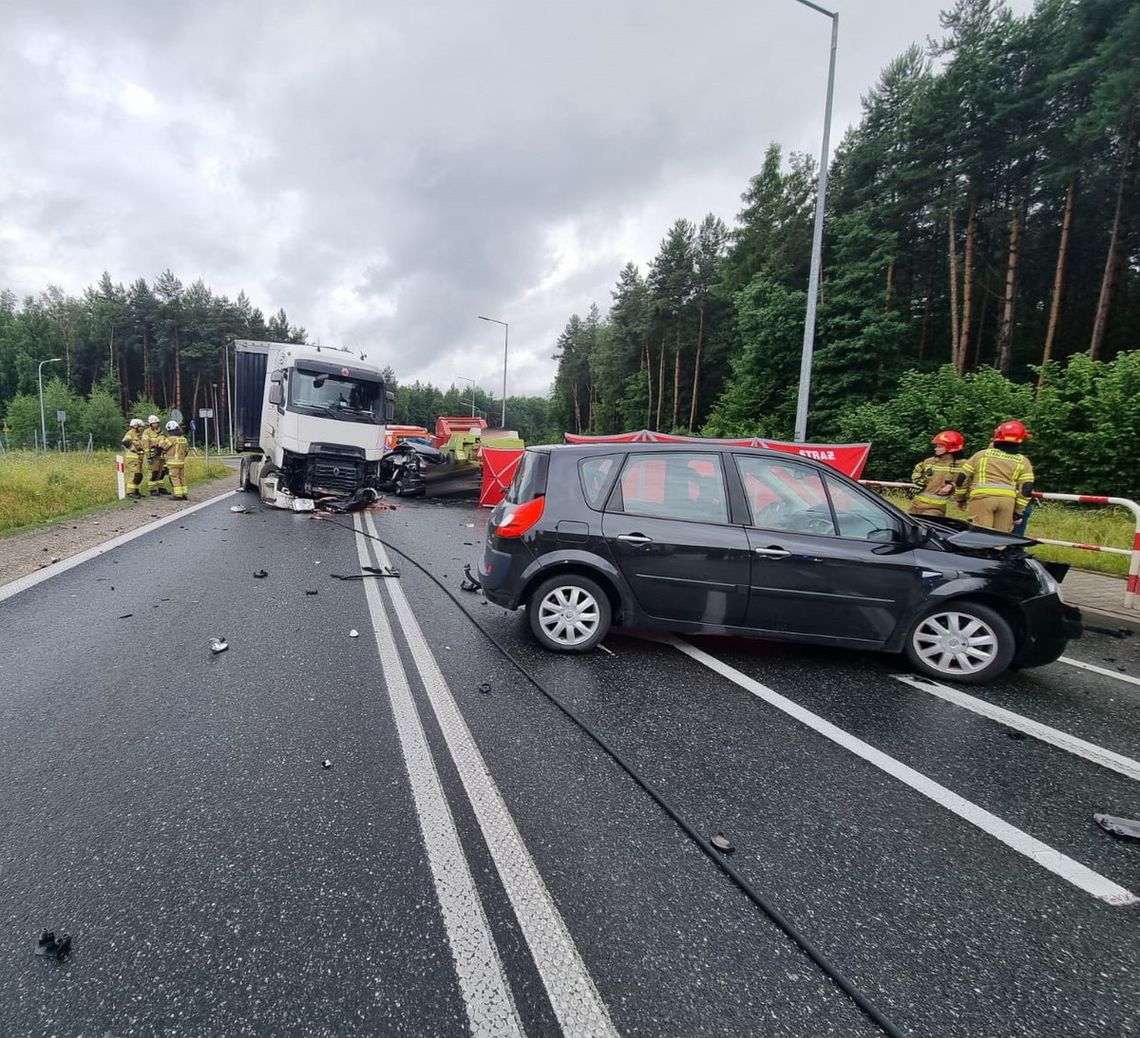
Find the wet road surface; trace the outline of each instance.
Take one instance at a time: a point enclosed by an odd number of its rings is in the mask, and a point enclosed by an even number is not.
[[[394,511],[322,520],[265,509],[235,515],[231,496],[0,602],[4,678],[0,695],[0,1034],[372,1034],[875,1035],[879,1030],[552,698],[575,714],[705,838],[722,831],[735,847],[729,862],[905,1035],[1123,1035],[1135,1031],[1140,952],[1134,895],[1140,894],[1140,843],[1114,838],[1093,824],[1094,812],[1140,816],[1133,765],[1140,757],[1140,686],[1058,663],[964,690],[980,707],[910,680],[899,658],[729,639],[662,640],[618,632],[587,657],[550,656],[528,640],[522,620],[458,589],[463,565],[479,556],[487,513],[467,501],[408,501]],[[1066,655],[1140,678],[1136,640],[1090,635]],[[71,931],[75,949],[60,963],[31,954],[41,929]],[[496,638],[553,698],[516,671],[475,624]],[[363,565],[395,567],[401,576],[357,578]],[[231,648],[214,656],[208,644],[222,635]]]

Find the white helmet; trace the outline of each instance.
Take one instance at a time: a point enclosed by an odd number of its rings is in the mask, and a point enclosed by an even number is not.
[[[169,432],[176,432],[180,431],[180,427],[178,421],[171,420],[166,423],[166,430]]]
[[[158,424],[160,420],[157,415],[151,414],[147,420],[149,424]]]
[[[142,420],[136,417],[130,419],[129,426],[133,428],[134,427],[142,427],[144,424]]]

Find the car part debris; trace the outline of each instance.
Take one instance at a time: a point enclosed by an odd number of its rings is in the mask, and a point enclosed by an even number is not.
[[[254,578],[259,579],[265,578],[269,575],[263,568],[253,574]]]
[[[470,564],[466,564],[464,568],[464,578],[460,584],[460,590],[467,591],[473,592],[479,590],[483,587],[476,577],[471,572]]]
[[[351,629],[349,632],[349,638],[355,638],[359,637],[359,632],[355,629]]]
[[[72,941],[71,935],[64,933],[57,934],[53,931],[44,930],[41,934],[36,944],[35,955],[59,959],[67,955],[71,949]]]
[[[1136,839],[1140,839],[1140,820],[1129,819],[1105,814],[1094,814],[1094,820],[1105,830],[1115,835]]]
[[[319,591],[315,589],[309,590],[311,589],[306,589],[303,593],[307,596],[314,596],[318,595]]]
[[[1027,735],[1023,732],[1015,730],[1010,730],[1005,733],[1008,738],[1016,740],[1023,740],[1027,738]]]
[[[369,576],[373,576],[383,578],[400,578],[399,571],[390,567],[386,567],[382,570],[375,567],[366,566],[362,568],[367,572],[356,574],[343,575],[334,573],[329,574],[332,578],[344,581],[357,580],[362,580]]]
[[[255,510],[247,506],[239,505],[230,506],[230,510],[232,513],[245,514],[250,514]]]
[[[212,653],[217,654],[229,650],[228,642],[223,638],[213,638],[210,643],[210,648]]]
[[[723,832],[719,832],[709,840],[713,847],[722,853],[729,854],[734,852],[735,847]]]
[[[333,762],[328,759],[324,759],[321,763],[322,769],[329,769],[333,767]]]
[[[484,694],[489,694],[492,689],[490,684],[486,682],[479,685],[479,691]]]
[[[125,619],[133,617],[133,613],[126,613],[128,614],[123,614],[119,616],[119,619]]]

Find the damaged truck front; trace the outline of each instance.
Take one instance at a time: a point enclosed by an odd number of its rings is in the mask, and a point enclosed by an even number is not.
[[[240,485],[244,491],[256,490],[265,504],[306,512],[317,506],[347,511],[374,501],[379,490],[377,481],[381,457],[385,451],[386,427],[393,417],[394,397],[386,384],[382,368],[359,355],[343,350],[306,345],[240,340],[234,341],[237,439],[241,453]]]

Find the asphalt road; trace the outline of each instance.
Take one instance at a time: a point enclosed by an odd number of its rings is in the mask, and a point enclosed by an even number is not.
[[[577,715],[702,837],[723,832],[736,848],[726,860],[905,1035],[1119,1036],[1140,1030],[1140,905],[1114,903],[1140,893],[1140,843],[1113,837],[1093,824],[1093,812],[1140,817],[1132,764],[1140,758],[1140,686],[1057,663],[966,692],[1009,713],[990,718],[912,682],[897,658],[732,640],[659,641],[614,633],[603,651],[572,659],[538,651],[515,616],[458,589],[463,563],[478,557],[487,514],[468,501],[405,501],[398,510],[328,521],[269,510],[230,513],[246,494],[219,501],[5,600],[0,611],[0,1035],[704,1035],[855,1036],[883,1034],[555,701]],[[1071,646],[1069,656],[1139,678],[1137,640],[1093,635]],[[59,962],[32,954],[41,929],[70,931],[74,950]],[[476,625],[482,625],[543,687],[549,698],[514,668]],[[401,576],[359,578],[361,564],[395,567]],[[211,654],[212,637],[226,637],[229,650]],[[1055,737],[1021,718],[1093,745]]]

